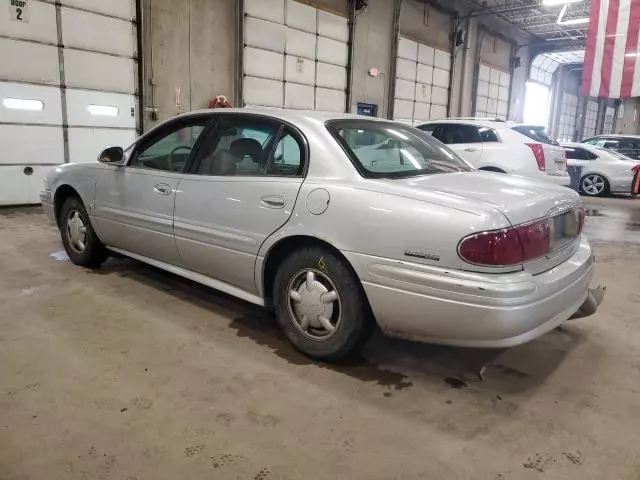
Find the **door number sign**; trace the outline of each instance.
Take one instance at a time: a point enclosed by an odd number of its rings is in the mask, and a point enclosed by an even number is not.
[[[8,0],[9,2],[10,16],[11,20],[21,22],[28,22],[28,0]]]

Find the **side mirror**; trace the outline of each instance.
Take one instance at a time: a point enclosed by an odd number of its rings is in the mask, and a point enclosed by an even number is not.
[[[123,148],[119,147],[110,147],[101,152],[98,158],[99,162],[107,164],[115,163],[119,163],[123,162],[124,158],[124,152]]]

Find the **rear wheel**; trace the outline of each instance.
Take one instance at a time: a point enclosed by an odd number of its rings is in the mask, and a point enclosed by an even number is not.
[[[606,179],[600,175],[596,174],[588,174],[583,177],[580,184],[580,188],[583,193],[590,196],[596,196],[608,193],[609,187],[608,183]]]
[[[274,305],[278,322],[291,343],[308,356],[319,360],[336,361],[357,351],[369,337],[375,325],[369,306],[360,282],[343,259],[328,249],[320,247],[310,247],[295,251],[286,258],[277,271],[274,286]]]
[[[81,200],[77,197],[73,196],[65,200],[60,211],[58,222],[64,247],[69,257],[74,264],[86,267],[97,267],[105,261],[109,255],[108,251],[99,239],[92,227],[86,210]]]

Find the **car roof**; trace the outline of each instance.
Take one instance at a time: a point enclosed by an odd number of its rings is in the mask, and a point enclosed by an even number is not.
[[[626,134],[601,134],[599,135],[594,135],[590,137],[583,139],[583,141],[595,138],[625,138],[636,139],[640,139],[640,135]]]
[[[518,125],[510,122],[500,120],[485,118],[445,118],[447,119],[432,120],[426,121],[420,125],[444,123],[453,124],[474,125],[485,126],[493,128],[506,127],[510,128],[513,126]]]
[[[344,113],[313,110],[300,110],[264,107],[246,107],[242,108],[226,108],[216,109],[196,110],[181,115],[186,116],[206,114],[231,113],[237,113],[267,116],[289,122],[294,124],[301,120],[307,120],[324,121],[342,119],[350,119],[371,120],[385,122],[389,122],[389,120],[381,118]]]

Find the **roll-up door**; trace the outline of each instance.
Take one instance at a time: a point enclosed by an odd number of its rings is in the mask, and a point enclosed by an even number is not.
[[[252,105],[345,112],[346,107],[348,43],[348,22],[346,18],[293,0],[244,0],[245,17],[244,22],[243,81],[243,105]]]
[[[560,142],[569,142],[574,141],[574,134],[577,124],[578,97],[572,94],[564,93],[561,99],[561,113],[558,125],[558,132],[557,137]]]
[[[598,102],[594,100],[589,99],[587,102],[585,116],[584,126],[584,130],[582,136],[583,138],[587,138],[596,135],[597,120],[598,112]]]
[[[481,63],[478,74],[478,80],[476,101],[475,116],[480,117],[497,118],[507,120],[510,82],[510,76],[508,73]]]
[[[441,119],[447,117],[448,94],[451,56],[448,52],[423,44],[414,41],[404,37],[399,37],[397,58],[394,103],[394,119],[410,124],[419,124],[431,119]]]
[[[58,4],[36,0],[28,0],[20,19],[13,15],[0,15],[0,107],[0,140],[4,149],[0,159],[0,205],[37,203],[44,176],[56,165],[68,162],[93,162],[102,148],[113,145],[127,146],[135,139],[137,124],[137,38],[134,0],[61,0]]]
[[[603,127],[603,134],[612,134],[613,132],[614,120],[616,112],[616,108],[609,106],[606,107],[604,122]]]

